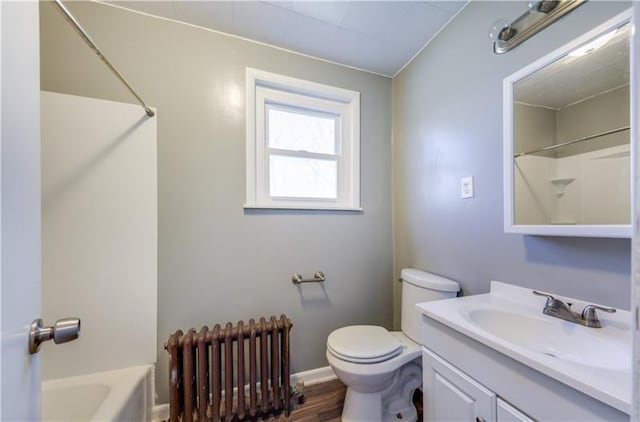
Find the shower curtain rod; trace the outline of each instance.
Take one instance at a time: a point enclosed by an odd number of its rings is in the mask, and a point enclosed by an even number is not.
[[[135,97],[143,108],[147,116],[152,117],[155,115],[154,111],[150,109],[142,99],[135,91],[126,79],[102,53],[99,48],[66,7],[62,4],[61,0],[54,0],[55,3],[69,21],[91,49],[92,49],[105,64],[120,80]]]
[[[556,144],[534,150],[520,153],[514,154],[514,158],[517,158],[523,156],[552,150],[570,145],[604,136],[621,132],[626,130],[630,130],[630,126],[626,126],[615,129],[610,130],[589,136],[576,139],[558,144]]]

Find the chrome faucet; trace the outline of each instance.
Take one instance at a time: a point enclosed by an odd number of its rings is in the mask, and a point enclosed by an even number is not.
[[[546,297],[547,300],[543,309],[544,314],[588,327],[595,328],[601,328],[601,324],[596,314],[596,310],[600,310],[609,313],[615,313],[617,309],[603,307],[596,305],[587,305],[580,314],[571,310],[571,303],[566,303],[548,294],[542,293],[535,290],[531,292],[536,295]]]

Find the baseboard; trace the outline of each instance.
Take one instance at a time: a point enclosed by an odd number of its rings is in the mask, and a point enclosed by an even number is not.
[[[294,385],[299,381],[303,381],[305,385],[312,385],[337,379],[337,377],[329,365],[325,367],[317,368],[301,372],[296,373],[291,375],[291,384]]]

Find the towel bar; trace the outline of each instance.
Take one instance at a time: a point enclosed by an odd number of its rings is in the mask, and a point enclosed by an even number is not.
[[[323,272],[319,271],[317,271],[314,275],[314,277],[310,279],[303,279],[302,275],[298,273],[295,273],[292,277],[292,283],[297,284],[312,282],[324,282],[325,280],[325,276]]]

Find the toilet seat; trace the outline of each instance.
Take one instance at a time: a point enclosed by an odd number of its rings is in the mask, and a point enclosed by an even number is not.
[[[355,326],[349,326],[340,328],[332,332],[327,339],[327,349],[337,358],[349,362],[367,364],[383,362],[392,358],[398,355],[402,352],[402,344],[397,338],[382,327],[378,326],[364,325],[359,325]]]

